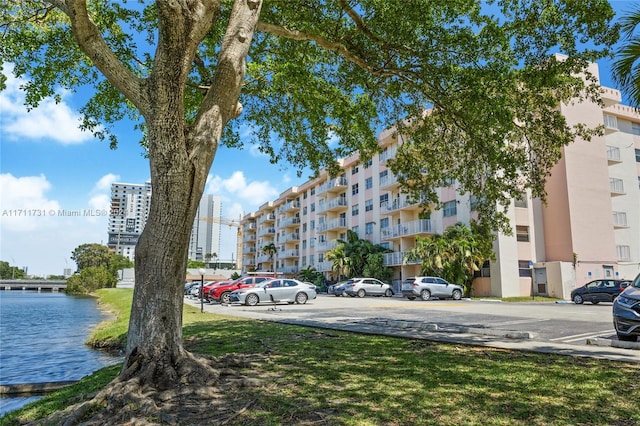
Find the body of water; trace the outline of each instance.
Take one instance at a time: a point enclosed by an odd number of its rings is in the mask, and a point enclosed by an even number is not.
[[[93,350],[84,344],[93,327],[108,317],[99,310],[95,299],[90,297],[68,296],[63,293],[0,290],[0,384],[34,383],[78,380],[105,366],[120,362],[121,358],[110,356],[102,352]],[[0,398],[0,416],[10,411],[14,410],[40,397],[23,397],[19,398]]]

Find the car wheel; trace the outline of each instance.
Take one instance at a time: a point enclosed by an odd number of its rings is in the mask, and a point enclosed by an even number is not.
[[[620,341],[629,341],[633,342],[637,340],[637,337],[635,336],[628,335],[624,335],[620,333],[617,333],[617,336]]]
[[[387,289],[385,292],[385,297],[392,297],[393,295],[393,293],[391,289]]]
[[[576,304],[582,304],[584,301],[582,296],[578,294],[575,294],[573,298],[573,302]]]
[[[337,297],[341,297],[343,295],[341,294],[333,294]]]
[[[259,297],[255,294],[250,294],[246,296],[245,300],[245,304],[249,306],[253,306],[257,305],[259,301]]]
[[[430,299],[431,295],[430,291],[425,289],[421,293],[421,299],[425,301],[427,301]]]
[[[308,297],[306,293],[301,292],[296,295],[295,299],[298,304],[306,304]]]
[[[460,300],[462,298],[462,294],[460,290],[454,290],[452,294],[452,299],[455,300]]]
[[[360,289],[359,291],[358,289],[357,296],[361,298],[365,297],[366,293],[364,289]]]
[[[594,301],[590,302],[594,305],[596,305],[601,302],[598,301]]]
[[[417,298],[415,297],[408,296],[406,297],[410,300],[414,300]]]
[[[231,303],[230,292],[223,292],[220,296],[220,303],[223,304],[229,304]]]

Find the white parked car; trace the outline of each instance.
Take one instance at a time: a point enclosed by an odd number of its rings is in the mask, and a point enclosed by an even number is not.
[[[317,295],[315,285],[309,283],[305,283],[294,279],[271,279],[257,284],[253,287],[247,288],[243,288],[233,291],[230,296],[231,303],[239,303],[251,306],[255,306],[259,303],[292,303],[304,304],[310,299],[315,299]]]

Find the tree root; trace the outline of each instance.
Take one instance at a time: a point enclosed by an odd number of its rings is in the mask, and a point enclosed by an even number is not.
[[[115,379],[89,401],[76,404],[47,418],[24,424],[31,425],[60,425],[69,426],[76,425],[95,426],[126,425],[135,426],[158,425],[222,425],[227,424],[254,404],[254,400],[241,399],[242,388],[263,386],[262,380],[244,375],[240,371],[251,367],[254,362],[263,360],[257,356],[232,355],[216,359],[211,357],[197,356],[185,351],[185,356],[168,366],[166,360],[146,360],[136,359]],[[161,368],[170,370],[159,374]]]

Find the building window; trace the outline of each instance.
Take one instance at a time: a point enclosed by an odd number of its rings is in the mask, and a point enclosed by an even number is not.
[[[307,223],[303,223],[302,226],[302,232],[306,232],[307,230]]]
[[[313,212],[315,212],[315,203],[311,203],[310,207],[310,211]]]
[[[515,207],[523,208],[527,208],[528,206],[528,202],[526,193],[521,193],[519,197],[514,200],[514,203]]]
[[[315,229],[315,220],[311,220],[310,223],[310,228],[311,230]]]
[[[632,125],[632,133],[635,135],[640,135],[640,123],[633,122]]]
[[[359,236],[359,226],[354,226],[353,225],[352,230],[355,234]]]
[[[381,207],[387,204],[388,202],[389,196],[388,192],[387,194],[381,195],[380,198],[380,205]]]
[[[530,264],[530,260],[519,260],[518,262],[519,272],[519,276],[522,277],[532,277],[532,270],[529,265]]]
[[[357,166],[352,167],[351,172],[352,175],[354,175],[358,173],[359,169],[360,168],[356,165]]]
[[[365,210],[366,212],[374,210],[373,209],[373,200],[371,199],[365,201]]]
[[[307,260],[306,256],[302,256],[301,262],[301,266],[303,267],[306,266],[307,262]]]
[[[618,129],[617,118],[617,117],[607,114],[603,114],[603,119],[605,127],[606,127],[614,129]]]
[[[635,149],[635,156],[636,162],[640,163],[640,149]]]
[[[307,241],[306,239],[302,241],[302,249],[306,249],[307,245]]]
[[[312,196],[315,195],[315,188],[312,188],[310,191],[310,195]]]
[[[374,222],[369,222],[365,224],[365,233],[366,235],[370,235],[373,234],[374,226]]]
[[[388,170],[385,170],[381,172],[380,171],[379,176],[380,180],[382,180],[388,176]]]
[[[480,269],[480,270],[474,272],[474,278],[481,277],[491,277],[490,270],[490,261],[486,260],[483,264]]]
[[[626,245],[617,245],[616,247],[616,251],[618,260],[623,261],[627,261],[631,260],[631,255],[630,246]]]
[[[380,225],[381,229],[388,228],[389,226],[389,218],[382,218],[380,221]]]
[[[522,242],[529,242],[529,227],[527,226],[516,226],[516,235],[517,241]]]
[[[359,206],[358,204],[354,204],[353,206],[352,204],[352,216],[355,216],[359,214]]]
[[[455,200],[450,201],[446,202],[443,205],[443,215],[444,217],[448,217],[455,216],[457,213],[457,204]]]
[[[306,190],[303,194],[303,199],[307,199],[307,195],[308,195]]]
[[[475,195],[471,195],[470,198],[470,210],[475,212],[479,203],[478,200],[479,197]]]
[[[304,206],[303,209],[303,215],[307,215],[307,206]]]
[[[371,166],[372,166],[372,159],[367,160],[364,164],[364,167],[365,169]]]
[[[371,189],[373,186],[373,178],[371,177],[367,177],[365,181],[365,189]]]
[[[359,184],[357,183],[353,185],[352,186],[352,195],[355,195],[359,193]]]

